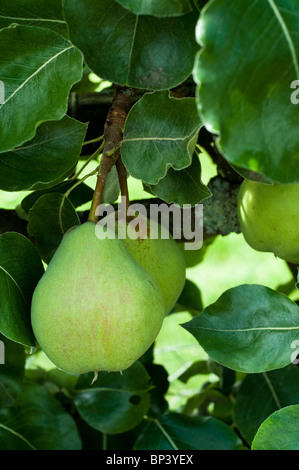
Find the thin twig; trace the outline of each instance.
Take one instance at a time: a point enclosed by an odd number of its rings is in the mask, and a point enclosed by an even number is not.
[[[82,172],[88,165],[92,160],[96,159],[103,149],[105,144],[104,145],[104,141],[99,148],[90,156],[78,171],[72,178],[73,179],[77,179],[78,177]]]
[[[64,193],[64,198],[67,198],[72,191],[79,185],[83,183],[85,180],[91,176],[93,176],[98,173],[99,166],[97,166],[97,168],[88,174],[83,177],[72,186]]]
[[[121,196],[125,198],[126,206],[126,214],[130,203],[129,198],[129,194],[127,180],[127,171],[123,163],[121,156],[120,155],[116,163],[116,167],[117,169],[119,182],[120,186]]]
[[[83,145],[84,146],[91,144],[96,143],[102,140],[104,140],[104,135],[101,135],[100,137],[87,141],[84,142]]]

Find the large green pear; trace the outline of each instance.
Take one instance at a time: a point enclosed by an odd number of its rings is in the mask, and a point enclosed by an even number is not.
[[[109,238],[99,240],[95,233],[95,224],[87,222],[82,225],[74,228],[63,237],[62,241],[35,290],[32,301],[31,317],[33,330],[40,347],[54,364],[66,371],[73,373],[84,373],[90,371],[122,371],[134,363],[153,343],[162,325],[164,314],[164,307],[162,295],[158,286],[150,276],[130,255],[121,240]]]
[[[164,301],[165,311],[165,316],[169,313],[175,305],[182,291],[185,284],[186,274],[186,268],[184,256],[178,245],[167,229],[154,221],[148,219],[141,214],[138,214],[138,225],[132,222],[128,222],[123,218],[118,219],[118,233],[121,229],[121,226],[126,228],[126,236],[124,243],[127,249],[132,256],[150,275],[156,282],[161,290]]]
[[[292,263],[299,264],[299,183],[291,184],[264,184],[259,182],[248,180],[244,180],[241,185],[238,198],[238,216],[241,228],[245,239],[249,245],[257,251],[268,252],[272,252],[278,257]]]

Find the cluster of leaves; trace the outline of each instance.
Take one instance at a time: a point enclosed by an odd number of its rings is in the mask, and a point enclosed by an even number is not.
[[[91,387],[92,374],[85,374],[78,377],[72,376],[57,369],[46,370],[29,366],[24,370],[25,356],[23,347],[4,338],[6,349],[6,366],[0,369],[1,398],[0,403],[0,449],[58,449],[62,450],[93,449],[164,449],[168,450],[185,449],[201,449],[224,450],[243,448],[240,439],[226,422],[212,416],[191,416],[191,408],[184,413],[167,412],[167,404],[164,395],[168,388],[167,373],[163,367],[152,363],[152,356],[150,351],[122,374],[101,373],[95,385]],[[227,408],[225,401],[230,400],[219,390],[211,389],[203,392],[202,403],[211,398],[220,403],[219,410]],[[197,407],[201,397],[197,397]],[[186,380],[186,375],[181,380]]]
[[[149,352],[121,376],[103,373],[92,387],[90,375],[72,376],[61,371],[30,368],[30,350],[36,346],[30,322],[31,295],[44,270],[43,262],[49,263],[66,230],[80,222],[77,208],[92,199],[92,190],[78,179],[77,167],[88,126],[68,116],[68,99],[73,87],[81,81],[85,67],[114,84],[142,90],[143,95],[129,111],[121,145],[121,157],[129,173],[141,181],[149,192],[169,203],[196,205],[213,194],[201,181],[199,130],[204,126],[215,137],[218,150],[239,174],[248,177],[253,171],[266,180],[287,183],[298,181],[298,152],[297,109],[290,101],[290,83],[299,78],[298,49],[299,7],[289,0],[237,0],[230,5],[226,0],[196,1],[183,0],[139,2],[135,0],[54,0],[50,3],[44,0],[2,0],[0,7],[0,79],[5,86],[5,100],[0,106],[0,189],[7,191],[30,191],[18,210],[28,222],[28,233],[36,245],[16,232],[0,235],[0,331],[5,350],[5,365],[0,367],[0,449],[78,449],[82,448],[187,449],[298,449],[299,384],[298,369],[293,363],[299,328],[299,307],[285,295],[260,285],[241,285],[226,291],[214,304],[202,309],[198,304],[198,288],[188,282],[178,303],[195,316],[182,326],[193,335],[211,358],[209,362],[197,362],[180,378],[184,382],[194,375],[214,372],[219,378],[218,382],[209,383],[188,401],[181,413],[169,412],[165,399],[168,383],[165,368],[155,365]],[[119,195],[114,173],[103,201],[114,202]],[[196,85],[196,96],[180,94],[189,83]]]

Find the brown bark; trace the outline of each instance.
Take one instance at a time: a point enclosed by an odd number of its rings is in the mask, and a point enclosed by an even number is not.
[[[110,172],[120,155],[120,151],[119,147],[122,140],[125,123],[127,115],[131,106],[133,93],[132,89],[124,87],[119,87],[112,105],[108,113],[106,120],[104,132],[105,144],[100,164],[99,172],[97,176],[97,182],[89,216],[89,220],[95,222],[99,219],[96,213],[96,209],[100,203],[107,178]]]

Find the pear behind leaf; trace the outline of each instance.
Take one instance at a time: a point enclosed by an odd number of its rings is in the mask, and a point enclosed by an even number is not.
[[[173,309],[182,291],[185,284],[186,270],[184,255],[176,242],[166,228],[152,220],[151,221],[140,214],[138,217],[139,222],[138,228],[127,222],[122,218],[118,220],[118,231],[121,225],[127,224],[127,235],[124,241],[125,246],[134,259],[143,267],[156,282],[160,288],[163,296],[166,315]],[[155,233],[159,234],[157,238],[151,238]]]

